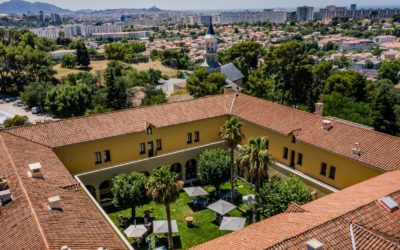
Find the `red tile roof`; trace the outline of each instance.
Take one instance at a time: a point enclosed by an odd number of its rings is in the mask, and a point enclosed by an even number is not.
[[[285,135],[296,132],[296,140],[309,144],[322,149],[374,167],[384,171],[400,170],[400,154],[397,152],[400,147],[400,137],[392,136],[342,122],[338,120],[332,120],[333,127],[329,131],[322,129],[322,122],[326,118],[310,113],[291,108],[267,101],[244,95],[240,95],[235,101],[235,103],[232,114],[240,118]],[[355,143],[359,143],[361,153],[359,156],[352,153]]]
[[[132,133],[145,131],[145,123],[150,123],[157,127],[162,127],[215,117],[222,116],[227,114],[232,101],[232,96],[220,95],[216,96],[169,104],[158,105],[147,107],[130,109],[114,112],[83,117],[79,117],[41,124],[27,126],[5,130],[7,132],[37,143],[48,146],[53,148],[116,136]]]
[[[10,190],[14,200],[0,209],[0,222],[1,234],[0,249],[59,249],[65,245],[75,249],[96,249],[100,247],[107,247],[107,249],[127,249],[111,227],[102,216],[97,209],[50,148],[39,145],[6,133],[0,133],[0,175],[8,179]],[[27,172],[29,171],[28,164],[41,162],[44,179],[35,179],[28,177]],[[58,195],[61,199],[62,212],[49,210],[47,205],[49,197]]]
[[[146,122],[150,123],[157,127],[162,127],[226,115],[232,115],[285,135],[295,132],[297,140],[351,159],[379,169],[383,171],[400,170],[400,155],[397,151],[400,146],[400,138],[370,130],[333,119],[333,128],[328,131],[323,129],[321,122],[326,118],[310,113],[305,112],[253,97],[241,94],[234,98],[232,94],[214,96],[170,104],[158,105],[149,107],[132,109],[85,117],[81,117],[42,124],[5,130],[5,132],[10,133],[34,142],[54,148],[84,142],[131,133],[144,131]],[[352,152],[355,143],[359,143],[361,154],[356,156]]]
[[[377,200],[385,196],[390,196],[400,205],[400,171],[394,171],[377,177],[330,195],[324,197],[302,206],[305,212],[288,212],[277,215],[238,231],[192,248],[197,250],[202,249],[212,250],[237,249],[305,249],[307,240],[316,239],[324,244],[324,249],[351,249],[352,244],[350,236],[350,226],[352,222],[357,249],[400,249],[400,209],[392,212]]]

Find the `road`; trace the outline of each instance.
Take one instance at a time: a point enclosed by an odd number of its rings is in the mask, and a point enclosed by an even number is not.
[[[0,104],[0,112],[5,114],[5,116],[9,116],[12,117],[16,115],[22,115],[27,116],[30,122],[32,123],[41,122],[44,120],[53,120],[50,116],[42,114],[38,114],[36,115],[31,113],[30,110],[25,110],[25,107],[18,107],[13,105],[17,102],[12,102],[8,103]],[[0,116],[2,116],[1,113]]]

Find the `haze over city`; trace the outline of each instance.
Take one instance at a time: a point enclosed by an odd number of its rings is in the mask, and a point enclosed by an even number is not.
[[[147,8],[155,5],[160,8],[165,9],[187,10],[202,9],[252,9],[275,8],[294,8],[301,5],[306,5],[318,7],[322,7],[333,4],[346,6],[356,2],[360,7],[379,6],[399,6],[399,1],[395,0],[383,0],[378,2],[373,0],[353,1],[341,0],[337,1],[315,0],[308,1],[304,0],[300,1],[294,0],[270,1],[258,0],[249,0],[245,1],[241,0],[220,0],[216,1],[212,0],[195,1],[191,0],[184,1],[180,0],[137,0],[133,1],[129,0],[100,1],[92,0],[87,0],[83,1],[77,0],[43,0],[42,2],[53,4],[64,8],[68,8],[73,10],[82,9],[98,9],[133,8]],[[29,2],[35,2],[37,1],[31,0]]]

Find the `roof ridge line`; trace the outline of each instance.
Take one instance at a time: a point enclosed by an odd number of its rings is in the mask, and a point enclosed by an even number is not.
[[[351,210],[343,213],[336,217],[332,219],[328,219],[328,220],[319,224],[320,225],[313,226],[309,229],[303,231],[293,236],[287,238],[267,248],[267,249],[271,249],[270,248],[284,243],[285,242],[295,238],[312,231],[313,230],[324,226],[327,224],[332,223],[339,220],[343,220],[345,216],[349,215],[356,212],[358,210],[371,205],[372,203],[373,205],[376,201],[376,199],[373,200],[367,203],[354,208],[354,209]],[[391,195],[395,193],[400,192],[400,190],[398,190],[386,195]]]
[[[49,243],[48,243],[44,233],[43,229],[40,224],[38,217],[35,211],[34,211],[32,203],[28,195],[28,193],[24,186],[24,185],[21,178],[18,173],[17,169],[13,160],[10,154],[9,153],[8,149],[3,137],[1,136],[0,135],[0,140],[3,145],[5,149],[5,152],[12,166],[17,178],[23,193],[26,198],[31,211],[35,221],[37,225],[41,235],[44,243],[47,249],[50,249]]]
[[[387,234],[382,232],[378,230],[373,229],[357,223],[351,223],[355,226],[358,227],[362,230],[368,232],[368,233],[381,239],[390,243],[395,244],[398,246],[399,246],[399,243],[387,238],[393,238],[392,236],[388,235]]]
[[[233,108],[237,97],[239,96],[239,93],[234,93],[234,94],[230,108],[229,113],[231,116],[232,114]]]

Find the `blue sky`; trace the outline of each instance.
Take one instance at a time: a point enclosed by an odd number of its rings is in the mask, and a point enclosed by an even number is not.
[[[282,0],[278,1],[266,0],[28,0],[32,2],[37,1],[55,4],[61,7],[72,9],[94,9],[117,8],[146,8],[155,5],[163,9],[246,9],[277,8],[277,7],[288,8],[292,8],[301,5],[309,5],[319,7],[332,4],[346,6],[353,2],[358,4],[360,6],[374,6],[378,5],[385,6],[391,6],[395,5],[400,6],[400,0],[382,0],[378,1],[374,0],[362,0],[357,1],[339,0],[332,1],[320,0]],[[4,0],[0,0],[0,2],[4,2]]]

